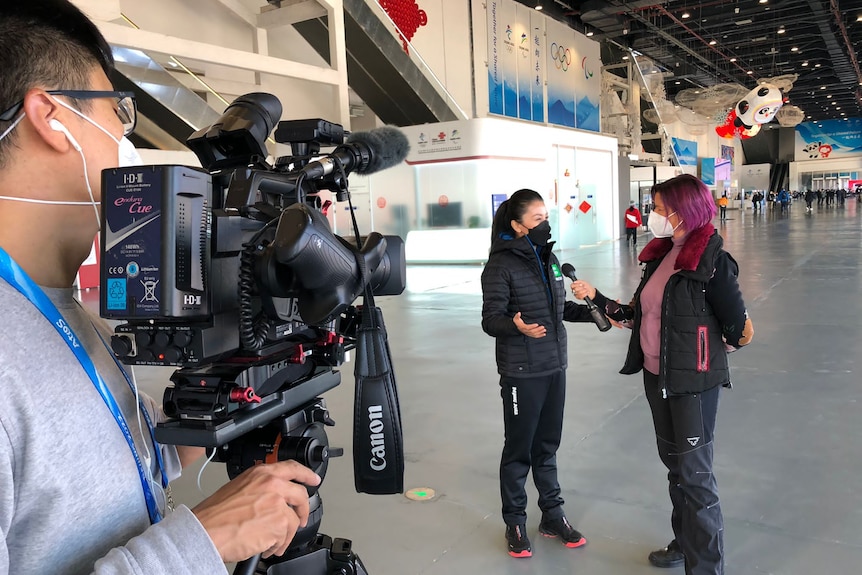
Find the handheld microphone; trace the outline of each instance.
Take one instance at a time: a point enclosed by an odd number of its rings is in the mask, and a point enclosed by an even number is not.
[[[383,127],[366,132],[357,132],[350,135],[345,144],[337,146],[332,153],[303,167],[301,171],[309,179],[316,179],[324,177],[334,171],[340,162],[346,172],[354,171],[360,174],[371,174],[394,166],[402,162],[406,158],[410,147],[407,137],[398,129],[391,127]]]
[[[603,332],[608,330],[612,327],[610,322],[590,297],[585,297],[584,300],[587,307],[591,315],[599,330]],[[569,262],[562,265],[562,273],[574,282],[578,279],[575,274],[575,269]]]

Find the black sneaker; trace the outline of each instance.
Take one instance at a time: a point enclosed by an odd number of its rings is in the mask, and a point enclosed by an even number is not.
[[[554,538],[559,537],[566,547],[574,548],[582,546],[586,544],[586,540],[581,533],[574,529],[568,521],[565,516],[552,520],[542,521],[539,526],[539,532],[545,536]]]
[[[525,525],[507,525],[506,530],[506,537],[508,545],[508,552],[510,556],[518,558],[527,558],[532,556],[531,545],[526,533]]]
[[[669,568],[682,565],[685,561],[685,557],[677,541],[675,539],[663,549],[657,550],[650,553],[648,557],[649,562],[654,566],[662,568]]]

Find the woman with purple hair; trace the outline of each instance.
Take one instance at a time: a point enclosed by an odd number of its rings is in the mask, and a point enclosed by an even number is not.
[[[652,191],[654,206],[647,223],[655,237],[638,256],[645,269],[630,306],[619,306],[582,280],[573,281],[572,290],[578,299],[588,296],[613,319],[633,330],[622,374],[643,373],[645,392],[652,414],[660,459],[667,468],[672,509],[671,522],[674,538],[666,547],[649,553],[649,562],[658,567],[673,567],[684,563],[686,575],[724,575],[723,520],[713,468],[713,441],[720,389],[731,385],[727,353],[750,343],[754,333],[738,284],[738,264],[723,248],[723,240],[711,223],[717,209],[708,188],[696,177],[685,174],[655,185]]]

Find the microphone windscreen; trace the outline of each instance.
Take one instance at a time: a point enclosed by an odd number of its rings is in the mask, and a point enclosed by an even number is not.
[[[574,281],[575,277],[575,269],[572,265],[568,263],[564,263],[561,269],[562,273],[567,277],[568,277]]]
[[[390,127],[382,127],[366,132],[360,132],[352,133],[347,139],[347,143],[364,144],[371,150],[369,165],[363,169],[357,169],[357,173],[369,174],[390,168],[400,163],[406,158],[410,148],[408,139],[405,134],[396,128]]]

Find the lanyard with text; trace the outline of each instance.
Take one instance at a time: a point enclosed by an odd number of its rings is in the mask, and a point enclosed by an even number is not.
[[[74,354],[91,380],[115,419],[129,446],[137,466],[151,523],[158,523],[162,518],[141,459],[135,446],[133,437],[124,417],[112,394],[97,372],[92,360],[82,346],[54,304],[26,273],[4,250],[0,247],[0,277],[18,290],[36,307],[58,332]],[[158,445],[153,443],[160,464],[161,463]],[[166,475],[162,472],[163,483]],[[150,425],[149,417],[146,422]]]

